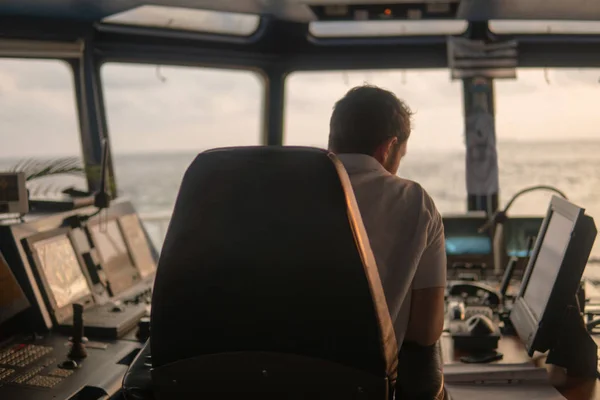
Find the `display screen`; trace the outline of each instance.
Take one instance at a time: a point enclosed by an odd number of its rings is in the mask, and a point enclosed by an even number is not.
[[[570,241],[573,226],[573,222],[559,213],[554,212],[551,217],[536,259],[523,297],[539,322],[542,317],[562,264],[566,249]]]
[[[56,304],[57,309],[62,308],[74,302],[91,293],[72,244],[68,236],[65,234],[47,239],[38,241],[33,244],[33,248],[41,264],[40,266],[48,284],[52,296]]]
[[[536,239],[543,220],[542,216],[538,218],[532,217],[530,218],[512,218],[504,222],[504,234],[507,252],[507,256],[526,257],[531,256],[531,251],[528,247],[530,238]]]
[[[4,322],[29,306],[29,303],[8,265],[0,253],[0,323]]]
[[[19,202],[19,192],[18,177],[15,173],[10,175],[0,175],[0,202]]]
[[[152,274],[156,269],[156,265],[151,253],[149,245],[138,217],[136,214],[129,214],[120,218],[121,227],[122,227],[125,239],[128,244],[136,266],[139,271],[142,278],[144,278]]]
[[[90,226],[92,237],[102,263],[102,267],[107,276],[112,294],[115,295],[127,289],[135,284],[140,275],[138,271],[134,266],[124,239],[116,219],[112,219],[107,221]]]
[[[109,263],[121,256],[129,253],[116,220],[111,220],[104,223],[97,224],[90,227],[94,239],[95,247],[97,248],[103,263]]]
[[[445,238],[446,253],[449,255],[480,255],[491,254],[492,246],[490,238],[486,236],[452,236]]]

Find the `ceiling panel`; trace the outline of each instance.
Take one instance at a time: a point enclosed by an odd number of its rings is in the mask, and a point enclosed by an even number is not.
[[[206,9],[220,11],[274,15],[282,19],[306,22],[313,20],[314,16],[307,5],[339,4],[344,0],[152,0],[146,1],[136,0],[0,0],[0,14],[75,18],[85,20],[99,20],[109,15],[143,5],[158,5]],[[474,20],[497,19],[521,19],[600,20],[600,0],[461,0],[458,18]],[[370,0],[346,0],[345,4],[431,2],[427,0],[390,0],[386,1]]]

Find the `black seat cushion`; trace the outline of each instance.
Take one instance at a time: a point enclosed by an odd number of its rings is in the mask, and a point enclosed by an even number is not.
[[[259,351],[289,353],[325,359],[364,370],[380,376],[393,376],[396,366],[397,346],[376,267],[347,175],[335,156],[323,150],[294,147],[244,147],[213,150],[199,154],[185,173],[160,257],[152,300],[152,358],[155,367],[204,354],[241,351]]]

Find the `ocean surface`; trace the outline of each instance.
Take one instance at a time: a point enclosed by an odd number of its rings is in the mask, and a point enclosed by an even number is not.
[[[514,193],[528,186],[542,184],[554,186],[567,194],[571,201],[585,208],[588,214],[595,218],[596,224],[600,229],[600,140],[593,142],[547,143],[505,142],[498,145],[500,188],[500,203],[502,208]],[[147,217],[147,226],[156,244],[160,248],[161,243],[183,174],[199,150],[176,154],[115,154],[115,168],[119,195],[130,199],[142,216]],[[465,164],[465,151],[429,152],[410,151],[400,166],[399,175],[417,181],[429,192],[442,214],[466,211]],[[510,211],[509,215],[545,215],[552,192],[535,192],[525,195],[515,202]],[[54,181],[49,189],[47,184],[43,190],[57,190],[62,186],[70,184],[80,187],[85,184],[82,178],[69,177]],[[595,241],[593,257],[600,257],[600,240]],[[12,164],[15,160],[0,160],[0,170]]]

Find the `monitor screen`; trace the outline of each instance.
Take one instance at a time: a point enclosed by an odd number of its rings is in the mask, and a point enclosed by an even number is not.
[[[531,238],[535,239],[540,229],[544,217],[512,217],[504,222],[504,234],[506,250],[509,257],[529,257],[533,250],[528,247]]]
[[[125,254],[129,254],[127,248],[116,220],[110,220],[105,223],[103,222],[90,226],[90,229],[94,238],[94,243],[103,262],[108,263]]]
[[[19,201],[20,197],[19,188],[18,176],[15,174],[4,174],[0,176],[0,202],[14,202]]]
[[[443,218],[445,238],[446,252],[448,256],[480,256],[491,255],[492,251],[492,242],[488,232],[480,233],[479,230],[487,221],[485,214],[481,215],[474,215],[468,214],[459,216],[447,216]]]
[[[492,246],[490,237],[485,236],[451,236],[445,238],[446,253],[449,255],[480,255],[491,254]]]
[[[545,309],[548,302],[562,264],[566,249],[569,244],[573,227],[573,222],[568,218],[554,211],[551,216],[544,236],[540,247],[525,291],[523,297],[539,322],[542,317]]]
[[[117,221],[115,218],[107,221],[101,221],[100,223],[89,226],[90,231],[94,242],[94,246],[97,250],[102,264],[102,267],[107,276],[112,294],[115,295],[131,287],[139,277],[139,273],[133,265],[129,252]]]
[[[19,214],[26,214],[29,210],[29,202],[27,192],[25,172],[0,172],[0,213]]]
[[[46,281],[57,308],[60,309],[86,296],[91,294],[87,281],[83,273],[78,259],[72,244],[67,234],[63,234],[57,236],[35,242],[32,246],[40,263],[41,271],[44,275]]]
[[[1,253],[0,254],[0,324],[1,324],[25,309],[29,307],[29,303],[24,293]]]
[[[156,266],[153,256],[152,256],[148,242],[138,217],[136,214],[129,214],[120,218],[120,223],[127,243],[130,249],[135,264],[139,271],[142,278],[145,278],[155,272]]]

